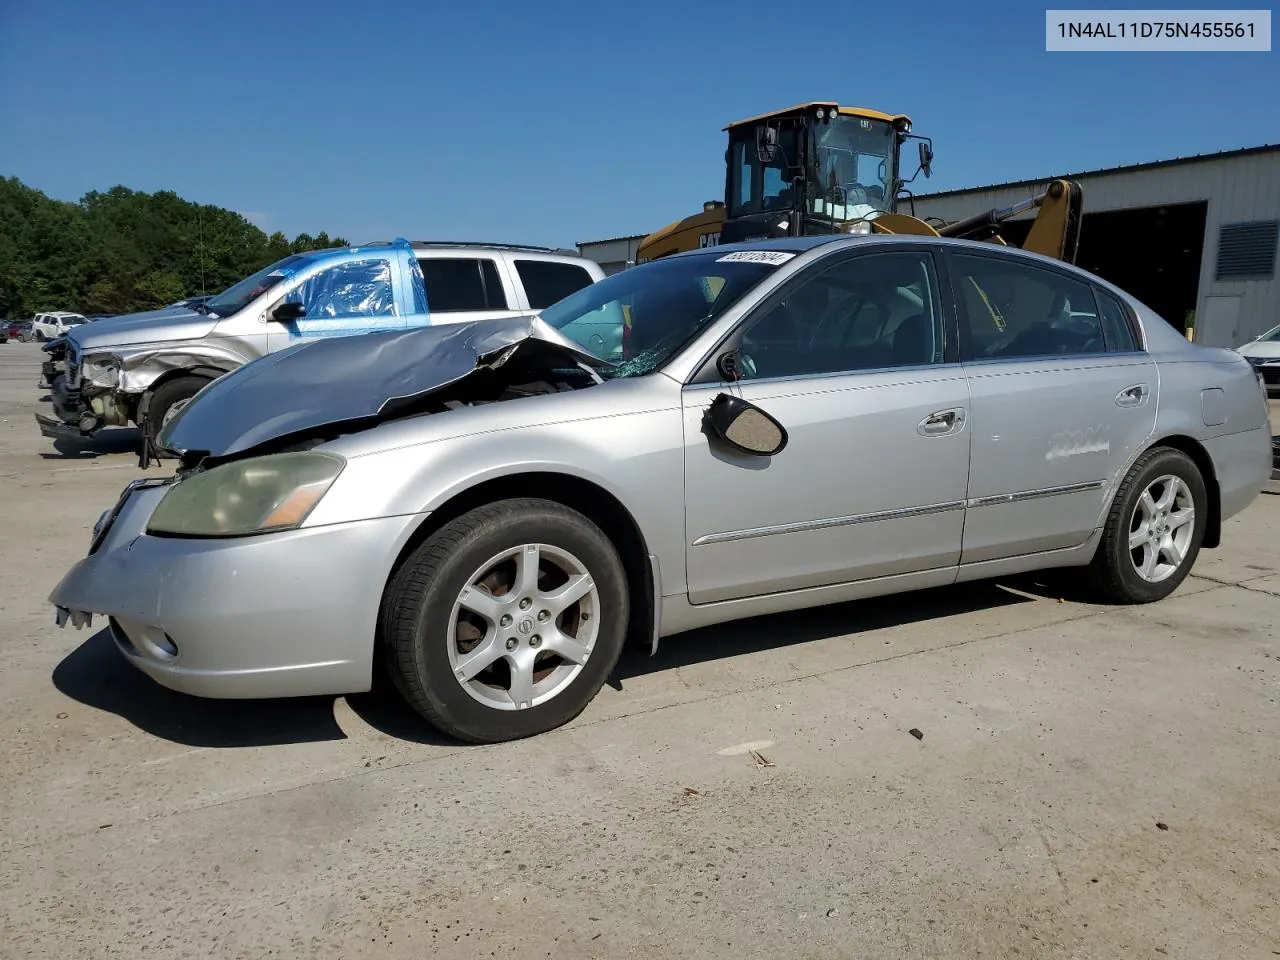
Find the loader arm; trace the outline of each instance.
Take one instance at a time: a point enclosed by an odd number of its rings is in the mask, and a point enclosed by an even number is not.
[[[1040,194],[1004,208],[997,208],[937,227],[915,217],[900,213],[883,214],[870,221],[872,232],[882,233],[926,235],[965,239],[1009,245],[1001,234],[1002,226],[1012,218],[1031,209],[1037,209],[1037,215],[1021,248],[1073,264],[1077,257],[1082,211],[1082,190],[1075,181],[1055,180]]]
[[[1039,207],[1039,212],[1023,245],[1025,249],[1075,264],[1080,234],[1083,200],[1081,187],[1073,181],[1057,180],[1052,182]]]
[[[937,231],[941,236],[1006,243],[1000,234],[1002,225],[1013,217],[1035,207],[1038,211],[1022,248],[1071,263],[1075,263],[1078,247],[1083,200],[1081,187],[1073,181],[1055,179],[1043,193],[1005,208],[993,209],[944,226]]]

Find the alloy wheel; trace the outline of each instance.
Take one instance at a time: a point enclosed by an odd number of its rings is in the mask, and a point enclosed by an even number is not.
[[[1134,569],[1141,578],[1152,583],[1158,583],[1173,575],[1182,565],[1188,552],[1195,530],[1195,510],[1192,492],[1187,482],[1170,473],[1153,480],[1139,497],[1130,522],[1128,546]]]
[[[471,576],[452,607],[447,638],[449,663],[455,679],[470,696],[492,709],[522,710],[548,701],[568,687],[586,665],[595,646],[600,620],[599,590],[584,564],[569,551],[545,544],[524,544],[495,555]]]

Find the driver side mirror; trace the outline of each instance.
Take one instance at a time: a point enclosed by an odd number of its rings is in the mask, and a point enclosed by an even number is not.
[[[933,157],[933,152],[929,143],[922,140],[919,144],[919,161],[920,169],[927,178],[931,177],[931,165]]]
[[[761,409],[738,397],[722,393],[717,396],[705,413],[705,421],[716,436],[739,451],[756,456],[769,457],[781,452],[788,443],[788,435],[784,427]]]
[[[272,319],[279,322],[288,322],[297,320],[303,318],[306,313],[304,305],[302,303],[294,301],[287,301],[280,304],[272,311],[271,316]]]

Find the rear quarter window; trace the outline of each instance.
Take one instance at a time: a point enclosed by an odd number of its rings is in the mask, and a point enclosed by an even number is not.
[[[525,289],[531,309],[542,309],[591,284],[593,279],[585,268],[572,264],[549,261],[515,259],[514,264],[520,280]]]
[[[1137,341],[1127,315],[1119,301],[1101,289],[1095,288],[1095,294],[1101,316],[1104,337],[1108,352],[1131,352],[1138,349]]]

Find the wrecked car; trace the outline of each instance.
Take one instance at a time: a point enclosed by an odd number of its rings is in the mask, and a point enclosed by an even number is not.
[[[122,656],[165,686],[208,697],[270,697],[367,691],[382,669],[422,717],[459,739],[486,742],[533,735],[570,721],[598,694],[628,638],[655,650],[660,637],[723,621],[1051,567],[1085,567],[1102,594],[1125,604],[1158,601],[1182,584],[1202,548],[1217,547],[1222,523],[1252,502],[1271,471],[1265,393],[1244,357],[1195,344],[1122,290],[1072,266],[1014,249],[934,237],[837,236],[771,240],[681,253],[613,275],[534,316],[369,335],[342,348],[333,340],[303,341],[217,379],[164,426],[159,443],[179,458],[174,476],[134,482],[96,525],[88,553],[51,592],[58,623],[84,626],[102,614]]]
[[[139,425],[150,449],[166,418],[210,382],[245,363],[303,340],[404,329],[463,319],[517,315],[540,295],[561,296],[603,277],[602,268],[585,258],[529,247],[397,241],[295,254],[267,267],[209,299],[193,298],[160,310],[105,319],[76,329],[45,348],[49,356],[42,371],[50,387],[55,417],[36,416],[42,432],[49,437],[88,437],[109,426]],[[428,310],[428,289],[434,302]]]

